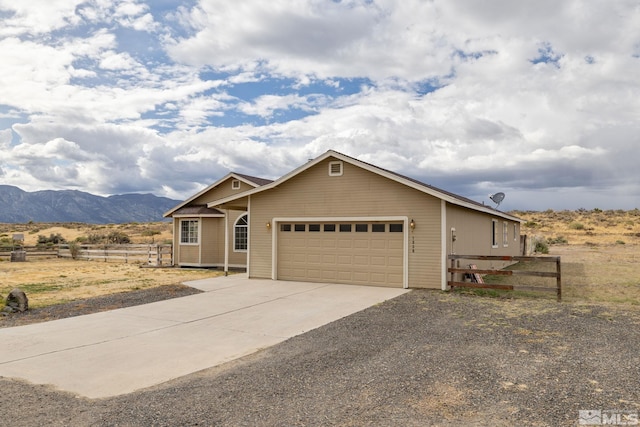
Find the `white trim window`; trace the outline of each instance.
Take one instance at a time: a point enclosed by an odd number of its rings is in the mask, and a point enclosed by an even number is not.
[[[503,222],[503,247],[508,247],[508,222]]]
[[[499,236],[498,225],[498,221],[494,219],[492,219],[492,248],[497,248],[498,246]]]
[[[236,221],[234,225],[234,252],[247,252],[248,248],[248,214],[244,214],[239,217]]]
[[[241,184],[239,180],[232,180],[232,189],[235,190],[239,190],[241,188]]]
[[[195,220],[191,219],[187,220],[180,220],[180,244],[198,244],[199,226],[199,220]]]

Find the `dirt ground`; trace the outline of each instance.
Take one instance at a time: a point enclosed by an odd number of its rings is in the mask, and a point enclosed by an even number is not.
[[[4,413],[3,420],[14,426],[55,425],[82,426],[487,426],[576,426],[582,411],[613,411],[636,414],[640,411],[640,312],[626,308],[531,299],[505,299],[416,290],[246,357],[123,396],[93,400],[7,378],[0,378],[0,406],[21,409]]]

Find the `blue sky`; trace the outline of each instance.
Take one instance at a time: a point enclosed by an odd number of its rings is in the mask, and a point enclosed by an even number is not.
[[[27,2],[0,1],[0,184],[15,185],[27,191],[46,189],[75,189],[102,195],[143,192],[182,200],[231,171],[275,179],[330,148],[478,201],[489,202],[488,195],[499,191],[507,193],[501,209],[640,208],[640,176],[636,151],[640,142],[640,10],[636,1],[541,1],[533,2],[450,0],[243,1],[31,0]]]

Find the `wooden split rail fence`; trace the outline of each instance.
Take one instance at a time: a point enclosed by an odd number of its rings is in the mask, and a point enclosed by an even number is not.
[[[463,255],[449,255],[448,258],[452,265],[447,269],[450,274],[450,280],[447,284],[452,288],[456,287],[479,288],[506,290],[517,290],[544,291],[555,292],[557,297],[557,301],[560,302],[562,297],[561,274],[561,261],[559,256],[485,256]],[[546,278],[555,278],[556,287],[529,286],[511,285],[471,282],[463,282],[455,280],[457,274],[465,274],[471,277],[478,277],[483,274],[509,276],[517,275],[526,276],[534,276]],[[546,271],[514,270],[503,270],[468,268],[456,268],[456,261],[461,259],[470,260],[495,261],[522,262],[544,262],[555,263],[556,268],[556,272]]]
[[[171,244],[132,244],[110,245],[80,245],[72,251],[72,245],[66,244],[60,244],[58,247],[58,257],[92,260],[97,260],[107,262],[113,260],[128,263],[139,263],[157,267],[173,265],[172,254],[173,252]]]
[[[34,257],[38,257],[57,256],[57,246],[4,246],[0,248],[0,259],[5,258],[9,259],[13,251],[24,251],[27,258]]]

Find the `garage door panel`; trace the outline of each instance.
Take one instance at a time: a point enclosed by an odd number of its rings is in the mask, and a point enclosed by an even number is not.
[[[385,250],[387,249],[388,241],[380,239],[376,239],[371,241],[371,249],[378,250]]]
[[[307,247],[310,248],[321,248],[322,246],[322,242],[320,239],[314,238],[310,238],[308,239],[307,240]]]
[[[360,282],[361,283],[365,283],[369,281],[370,279],[369,274],[366,272],[359,272],[355,271],[352,276],[354,281]]]
[[[388,249],[391,250],[402,250],[404,245],[404,240],[402,237],[402,233],[397,233],[399,238],[391,240],[388,241]],[[389,233],[392,234],[396,234],[394,233]]]
[[[351,265],[353,264],[352,257],[351,255],[339,255],[338,258],[338,264],[341,265]]]
[[[346,239],[342,238],[338,240],[338,248],[345,249],[349,249],[353,248],[353,241],[349,239]]]
[[[391,256],[387,257],[387,264],[388,266],[397,267],[402,267],[403,265],[403,258],[401,257],[396,257]]]
[[[353,257],[353,262],[354,266],[363,266],[367,267],[370,265],[369,258],[368,256],[357,255]]]
[[[308,269],[307,272],[307,277],[311,280],[320,280],[322,277],[322,271],[319,269]]]
[[[350,271],[338,271],[337,274],[338,280],[343,281],[349,282],[352,281],[352,272]]]
[[[311,264],[316,264],[321,265],[322,263],[322,255],[318,254],[310,254],[308,255],[307,256],[307,262]]]
[[[322,263],[329,266],[335,266],[336,262],[337,264],[337,259],[336,255],[330,254],[326,254],[322,255]]]
[[[323,281],[336,281],[338,277],[337,272],[333,270],[323,270],[322,273],[322,277]]]
[[[370,241],[369,240],[361,239],[355,239],[354,242],[353,247],[356,249],[368,249],[370,245]]]
[[[383,273],[372,273],[370,276],[370,278],[372,282],[377,284],[382,283],[386,283],[387,281],[387,274]]]
[[[335,249],[337,246],[337,242],[335,238],[330,238],[332,239],[324,239],[322,242],[322,247],[326,249]]]
[[[384,266],[386,267],[388,260],[387,262],[387,257],[381,256],[371,256],[370,261],[371,259],[371,264],[375,266]]]
[[[403,275],[401,274],[387,274],[387,281],[391,283],[402,283],[403,277]]]
[[[353,222],[350,232],[325,231],[324,223],[320,223],[320,231],[309,231],[309,224],[305,225],[304,231],[278,231],[277,278],[285,280],[290,280],[347,283],[363,285],[392,286],[402,286],[404,279],[404,233],[395,233],[389,232],[388,222],[383,231],[374,232],[370,222],[366,227],[357,228],[369,230],[365,232],[355,232],[358,222]]]

